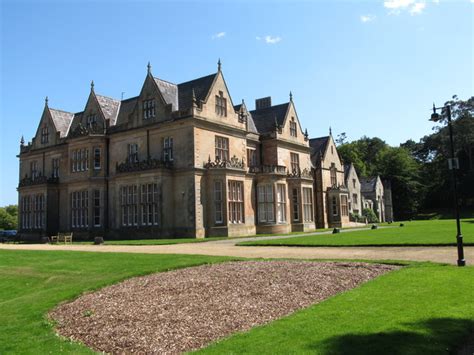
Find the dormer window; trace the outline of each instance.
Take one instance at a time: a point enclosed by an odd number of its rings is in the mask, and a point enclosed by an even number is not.
[[[220,116],[227,116],[227,105],[226,100],[223,95],[223,91],[219,91],[219,95],[216,95],[215,99],[216,101],[216,114]]]
[[[96,126],[97,122],[97,115],[95,114],[91,114],[87,116],[87,127],[90,128],[94,128]]]
[[[165,162],[173,161],[173,138],[171,137],[165,137],[163,143],[163,158]]]
[[[30,163],[30,173],[31,177],[33,180],[37,178],[41,174],[39,174],[37,161],[33,161],[31,162]]]
[[[143,101],[143,119],[147,120],[148,119],[155,117],[155,100],[153,99],[149,100],[147,100]]]
[[[128,147],[128,161],[129,163],[133,163],[138,162],[138,144],[129,144]]]
[[[290,123],[290,135],[294,137],[297,137],[297,125],[295,121],[294,117],[292,117]]]
[[[337,172],[336,167],[334,163],[332,163],[330,169],[330,174],[331,186],[335,187],[336,185],[337,187]]]
[[[44,144],[48,143],[49,139],[49,133],[48,126],[44,126],[41,131],[41,143]]]

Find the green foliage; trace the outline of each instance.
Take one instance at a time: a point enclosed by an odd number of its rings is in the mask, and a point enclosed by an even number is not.
[[[18,215],[18,207],[15,205],[11,205],[4,207],[0,207],[0,229],[8,230],[17,229]]]
[[[420,180],[423,184],[420,202],[423,209],[445,208],[452,204],[452,171],[448,170],[447,160],[451,157],[449,131],[447,124],[447,110],[443,109],[441,113],[441,120],[434,128],[435,132],[422,138],[418,143],[410,140],[402,144],[420,164]],[[455,146],[455,156],[459,159],[460,169],[457,173],[457,178],[459,185],[460,205],[466,207],[474,207],[474,96],[465,101],[460,100],[455,97],[444,105],[451,105],[452,119],[452,127]]]
[[[363,208],[362,214],[363,220],[367,219],[367,222],[370,223],[379,223],[378,218],[374,211],[372,209],[366,208],[364,210]]]
[[[421,186],[419,180],[419,171],[420,165],[411,154],[409,150],[403,147],[391,147],[379,138],[362,137],[361,139],[338,146],[338,152],[345,163],[353,163],[360,177],[375,176],[380,175],[383,180],[390,180],[392,188],[392,200],[394,207],[394,211],[395,219],[405,219],[410,217],[416,212],[419,205],[419,197]]]
[[[254,245],[295,246],[406,246],[414,246],[431,245],[435,246],[448,245],[456,246],[456,224],[455,220],[431,220],[427,221],[417,221],[405,222],[403,227],[392,225],[387,228],[379,228],[375,230],[369,230],[365,229],[361,230],[347,231],[336,235],[318,234],[291,238],[255,241],[241,243],[238,245]],[[470,245],[474,246],[474,219],[466,219],[461,222],[462,231],[465,245]]]

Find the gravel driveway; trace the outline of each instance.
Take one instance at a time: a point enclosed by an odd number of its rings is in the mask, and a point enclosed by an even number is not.
[[[83,296],[72,302],[60,305],[49,314],[58,322],[57,329],[59,334],[84,343],[95,350],[114,353],[179,353],[203,347],[216,340],[277,319],[341,292],[351,289],[368,280],[400,267],[389,265],[357,263],[285,261],[243,261],[200,266],[134,278]]]

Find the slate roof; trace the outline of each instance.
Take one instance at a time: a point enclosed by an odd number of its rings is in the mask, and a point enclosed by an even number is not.
[[[107,121],[108,120],[109,121],[111,126],[115,125],[117,118],[121,102],[120,101],[112,98],[96,94],[96,97],[103,113]]]
[[[60,110],[49,108],[54,125],[57,131],[60,132],[60,137],[62,138],[66,136],[68,132],[71,123],[74,117],[74,114],[72,113]]]
[[[175,84],[162,80],[158,78],[154,77],[155,82],[164,98],[165,102],[172,105],[172,111],[174,111],[179,110],[178,95],[178,86]]]
[[[256,128],[260,134],[263,134],[271,132],[275,130],[275,120],[278,125],[282,126],[290,103],[286,103],[277,105],[256,110],[250,111],[251,116],[252,115]]]
[[[360,179],[361,187],[361,191],[362,193],[367,192],[371,192],[375,191],[376,184],[377,180],[377,177],[371,177],[367,178],[364,178]]]
[[[180,110],[189,109],[192,105],[192,92],[194,88],[195,95],[198,102],[205,99],[213,83],[217,73],[215,73],[210,75],[186,82],[177,85],[178,91],[178,104]]]
[[[117,122],[121,123],[120,124],[124,123],[128,121],[128,117],[133,111],[138,100],[138,96],[130,98],[121,101],[120,109],[118,115]]]
[[[247,121],[247,127],[248,131],[254,133],[258,134],[257,128],[256,128],[254,120],[251,113],[247,111],[248,112]],[[240,112],[242,105],[243,104],[239,104],[234,106],[234,110],[237,112]]]
[[[346,182],[351,168],[351,166],[352,164],[344,164],[344,178]]]
[[[319,161],[326,150],[329,140],[330,136],[326,136],[322,137],[309,139],[309,143],[311,151],[311,159],[314,166],[319,166],[318,160]]]

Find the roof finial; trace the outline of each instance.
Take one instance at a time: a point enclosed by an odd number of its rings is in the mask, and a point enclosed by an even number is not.
[[[221,61],[219,57],[218,62],[218,72],[222,71],[221,70]]]
[[[45,98],[45,106],[48,107],[48,102],[49,100],[47,95]]]
[[[151,74],[151,66],[150,61],[148,61],[147,68],[147,74]]]
[[[20,145],[23,146],[24,146],[24,142],[25,143],[23,135],[22,134],[20,141]]]
[[[91,91],[94,92],[94,82],[92,79],[90,86],[91,84]]]
[[[307,141],[309,135],[308,134],[307,127],[305,130],[304,136]]]
[[[195,93],[194,88],[192,88],[192,103],[193,107],[197,107],[197,101]]]
[[[332,136],[332,129],[330,125],[329,130],[329,135]]]
[[[294,101],[293,100],[293,95],[291,91],[290,92],[289,94],[290,102]]]

